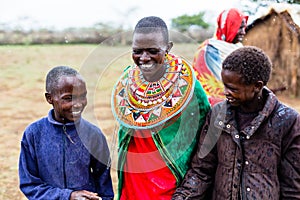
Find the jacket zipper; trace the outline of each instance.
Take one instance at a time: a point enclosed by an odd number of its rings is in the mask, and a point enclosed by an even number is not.
[[[66,175],[65,170],[66,172],[65,167],[65,151],[66,137],[65,138],[62,134],[63,144],[63,148],[62,146],[63,150],[63,177],[64,183],[64,187],[65,189],[67,185],[66,180]],[[65,127],[65,126],[66,125],[62,126]]]
[[[243,145],[244,141],[244,135],[239,134],[240,136],[240,145],[242,153],[241,169],[240,170],[240,193],[239,191],[241,199],[241,200],[245,199],[245,194],[243,190],[244,186],[243,176],[244,164],[244,143]]]

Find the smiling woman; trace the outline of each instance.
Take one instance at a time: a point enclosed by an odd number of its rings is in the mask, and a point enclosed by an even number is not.
[[[143,74],[145,80],[153,82],[154,81],[158,81],[164,74],[166,69],[164,63],[164,58],[165,54],[169,52],[174,43],[168,42],[168,38],[164,38],[162,32],[157,32],[149,34],[144,34],[137,32],[134,35],[132,47],[133,50],[132,57],[134,61],[138,66]]]
[[[120,126],[118,131],[119,141],[119,178],[118,199],[124,200],[131,199],[170,199],[176,187],[180,182],[187,168],[193,148],[196,142],[198,131],[201,127],[209,107],[209,103],[201,86],[194,76],[191,66],[183,58],[170,53],[173,43],[169,41],[169,32],[166,24],[160,17],[150,16],[139,20],[133,32],[132,57],[134,64],[126,68],[113,88],[112,101],[112,110],[115,117]]]

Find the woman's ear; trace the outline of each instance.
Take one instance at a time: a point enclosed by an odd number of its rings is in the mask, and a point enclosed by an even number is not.
[[[53,103],[52,96],[51,94],[46,92],[45,95],[46,101],[50,104],[52,104]]]
[[[168,42],[167,48],[166,51],[167,53],[170,52],[170,51],[173,46],[173,42],[169,41],[171,42]]]

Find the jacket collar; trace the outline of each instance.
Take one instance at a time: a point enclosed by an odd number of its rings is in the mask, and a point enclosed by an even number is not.
[[[217,106],[219,107],[212,112],[216,113],[217,114],[212,114],[212,116],[216,116],[215,120],[213,122],[215,127],[230,134],[235,134],[238,132],[237,125],[235,118],[235,111],[232,107],[227,101],[224,101]],[[268,98],[267,99],[263,109],[259,113],[251,122],[245,129],[241,130],[246,136],[248,138],[250,138],[256,131],[265,119],[268,118],[273,111],[278,101],[275,95],[266,87],[264,87],[263,90],[263,95]]]
[[[71,126],[78,125],[82,119],[83,118],[81,118],[75,122],[69,122],[65,124],[62,123],[55,120],[53,116],[54,116],[54,109],[51,109],[48,113],[48,117],[47,115],[48,121],[52,124],[53,124],[61,126],[65,125],[66,126]]]

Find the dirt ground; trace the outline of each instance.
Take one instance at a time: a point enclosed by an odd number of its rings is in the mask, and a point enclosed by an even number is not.
[[[1,68],[0,81],[1,102],[0,107],[0,173],[0,199],[26,199],[19,190],[18,169],[18,161],[20,146],[20,141],[24,130],[27,125],[33,121],[38,119],[46,114],[51,107],[46,102],[43,97],[44,89],[44,78],[47,71],[52,67],[58,65],[67,65],[79,68],[85,63],[86,66],[88,62],[86,58],[91,56],[90,52],[95,49],[96,45],[66,45],[64,46],[29,46],[25,47],[21,46],[0,46],[0,58],[1,62],[0,67]],[[113,132],[113,120],[107,118],[110,111],[108,100],[100,94],[98,103],[94,103],[96,112],[101,113],[100,119],[104,121],[101,128],[105,132]],[[279,97],[282,101],[294,108],[300,112],[300,100],[287,97],[283,92]],[[116,173],[113,169],[112,174],[115,188],[117,183]],[[128,48],[122,47],[117,55],[122,55],[122,52],[126,52]],[[117,51],[107,51],[101,51],[115,55]],[[94,63],[95,66],[100,64],[102,63]],[[193,48],[190,55],[193,55]],[[93,66],[93,61],[89,63]]]

